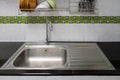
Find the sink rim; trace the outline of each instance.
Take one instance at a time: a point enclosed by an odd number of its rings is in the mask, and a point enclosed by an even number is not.
[[[41,70],[48,69],[63,69],[69,66],[68,63],[68,58],[66,55],[66,60],[64,65],[60,67],[44,67],[46,68],[41,67],[37,68],[39,67],[16,67],[14,64],[15,61],[19,56],[25,49],[28,49],[34,46],[34,48],[39,47],[43,46],[42,47],[54,48],[61,49],[65,50],[65,54],[67,55],[67,49],[64,47],[63,46],[51,45],[41,44],[43,45],[39,44],[28,44],[24,43],[11,57],[10,58],[2,67],[5,68],[20,69],[43,69]],[[7,67],[6,68],[6,66],[7,66]]]
[[[43,68],[44,69],[44,68],[62,68],[67,66],[66,64],[67,64],[67,50],[62,48],[54,47],[53,46],[51,47],[51,46],[47,47],[47,49],[50,49],[51,48],[52,49],[53,48],[54,49],[55,48],[55,49],[61,49],[62,51],[65,51],[63,53],[59,53],[59,54],[65,54],[62,56],[62,55],[60,55],[60,57],[63,59],[63,64],[61,64],[60,66],[55,66],[55,67],[54,66],[50,66],[50,67],[37,67],[36,65],[35,67],[28,66],[28,67],[27,66],[18,66],[19,64],[16,63],[17,60],[20,58],[21,58],[22,55],[23,55],[23,57],[24,57],[25,54],[28,54],[29,55],[30,53],[24,53],[27,50],[31,49],[27,47],[27,49],[24,49],[16,58],[15,60],[13,60],[13,66],[15,66],[15,67],[27,67],[27,68]],[[39,47],[37,46],[37,48],[36,47],[35,45],[34,48],[32,48],[31,50],[33,49],[37,49],[40,48],[41,50],[46,48],[46,46],[40,46]],[[47,56],[49,59],[50,57],[54,57],[54,55],[53,56],[49,55],[49,53],[48,53],[48,56]],[[41,58],[43,57],[44,58],[44,56],[46,56],[46,54],[45,55],[43,54]],[[27,60],[23,61],[24,64]],[[18,61],[20,64],[22,61]],[[56,57],[57,53],[55,54],[55,57]],[[25,58],[22,58],[22,59],[25,59]],[[43,64],[44,64],[44,61],[43,61]],[[27,58],[28,60],[29,58]],[[48,62],[50,62],[49,60]],[[36,55],[35,55],[36,58]],[[59,57],[59,55],[58,56]],[[52,61],[51,62],[52,63]],[[31,46],[30,46],[31,47]],[[42,54],[42,53],[41,53]],[[39,56],[39,55],[38,55]],[[38,57],[39,58],[39,57]],[[65,61],[65,62],[64,62]],[[27,63],[26,64],[27,64]]]

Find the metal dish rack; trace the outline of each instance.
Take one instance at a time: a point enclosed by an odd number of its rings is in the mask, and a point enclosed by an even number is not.
[[[75,14],[96,14],[97,10],[97,5],[96,7],[97,1],[98,0],[70,0],[69,2],[70,6],[69,4],[70,12],[70,13]]]
[[[52,10],[54,9],[35,9],[33,10],[29,9],[25,9],[29,11],[26,12],[22,11],[19,9],[18,10],[18,14],[20,15],[25,13],[31,13],[36,12],[34,13],[39,12],[54,12],[58,11],[56,12],[61,11],[61,12],[64,11],[69,11],[69,4],[68,6],[69,0],[55,0],[56,5],[56,9]],[[38,0],[38,2],[42,1],[46,1],[44,0]],[[30,12],[30,11],[31,11],[32,12]]]

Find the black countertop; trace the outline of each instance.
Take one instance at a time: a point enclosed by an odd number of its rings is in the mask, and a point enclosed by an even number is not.
[[[20,42],[0,42],[0,67],[11,57],[13,53],[15,53],[18,48],[24,43]]]
[[[107,57],[117,70],[120,70],[120,42],[113,42],[115,43],[111,42],[112,43],[108,42],[110,43],[105,42],[107,43],[97,43],[98,45]]]
[[[120,53],[119,55],[120,51],[120,42],[113,42],[115,43],[111,42],[107,43],[105,42],[101,42],[103,43],[97,43],[98,45],[110,61],[116,69],[117,70],[0,70],[0,75],[10,75],[14,76],[16,75],[20,75],[29,76],[27,75],[33,76],[31,75],[35,76],[33,75],[37,76],[42,75],[44,76],[49,75],[53,76],[54,75],[68,75],[66,76],[71,75],[69,76],[74,75],[103,75],[101,76],[106,75],[120,75]],[[0,45],[0,66],[2,66],[9,58],[23,43],[24,42],[1,42]],[[49,73],[51,74],[48,74]]]

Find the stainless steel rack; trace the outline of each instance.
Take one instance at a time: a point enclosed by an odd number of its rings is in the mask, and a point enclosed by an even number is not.
[[[96,6],[97,1],[95,0],[70,0],[70,6],[69,4],[70,9],[70,13],[74,13],[85,14],[95,14],[97,9]]]

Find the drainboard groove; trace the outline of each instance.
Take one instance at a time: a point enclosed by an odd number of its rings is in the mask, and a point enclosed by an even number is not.
[[[70,63],[70,66],[78,66],[91,65],[91,66],[98,65],[96,66],[100,65],[98,66],[106,65],[106,63],[92,63],[80,62],[81,63],[77,62],[77,64],[75,61],[74,63]]]

